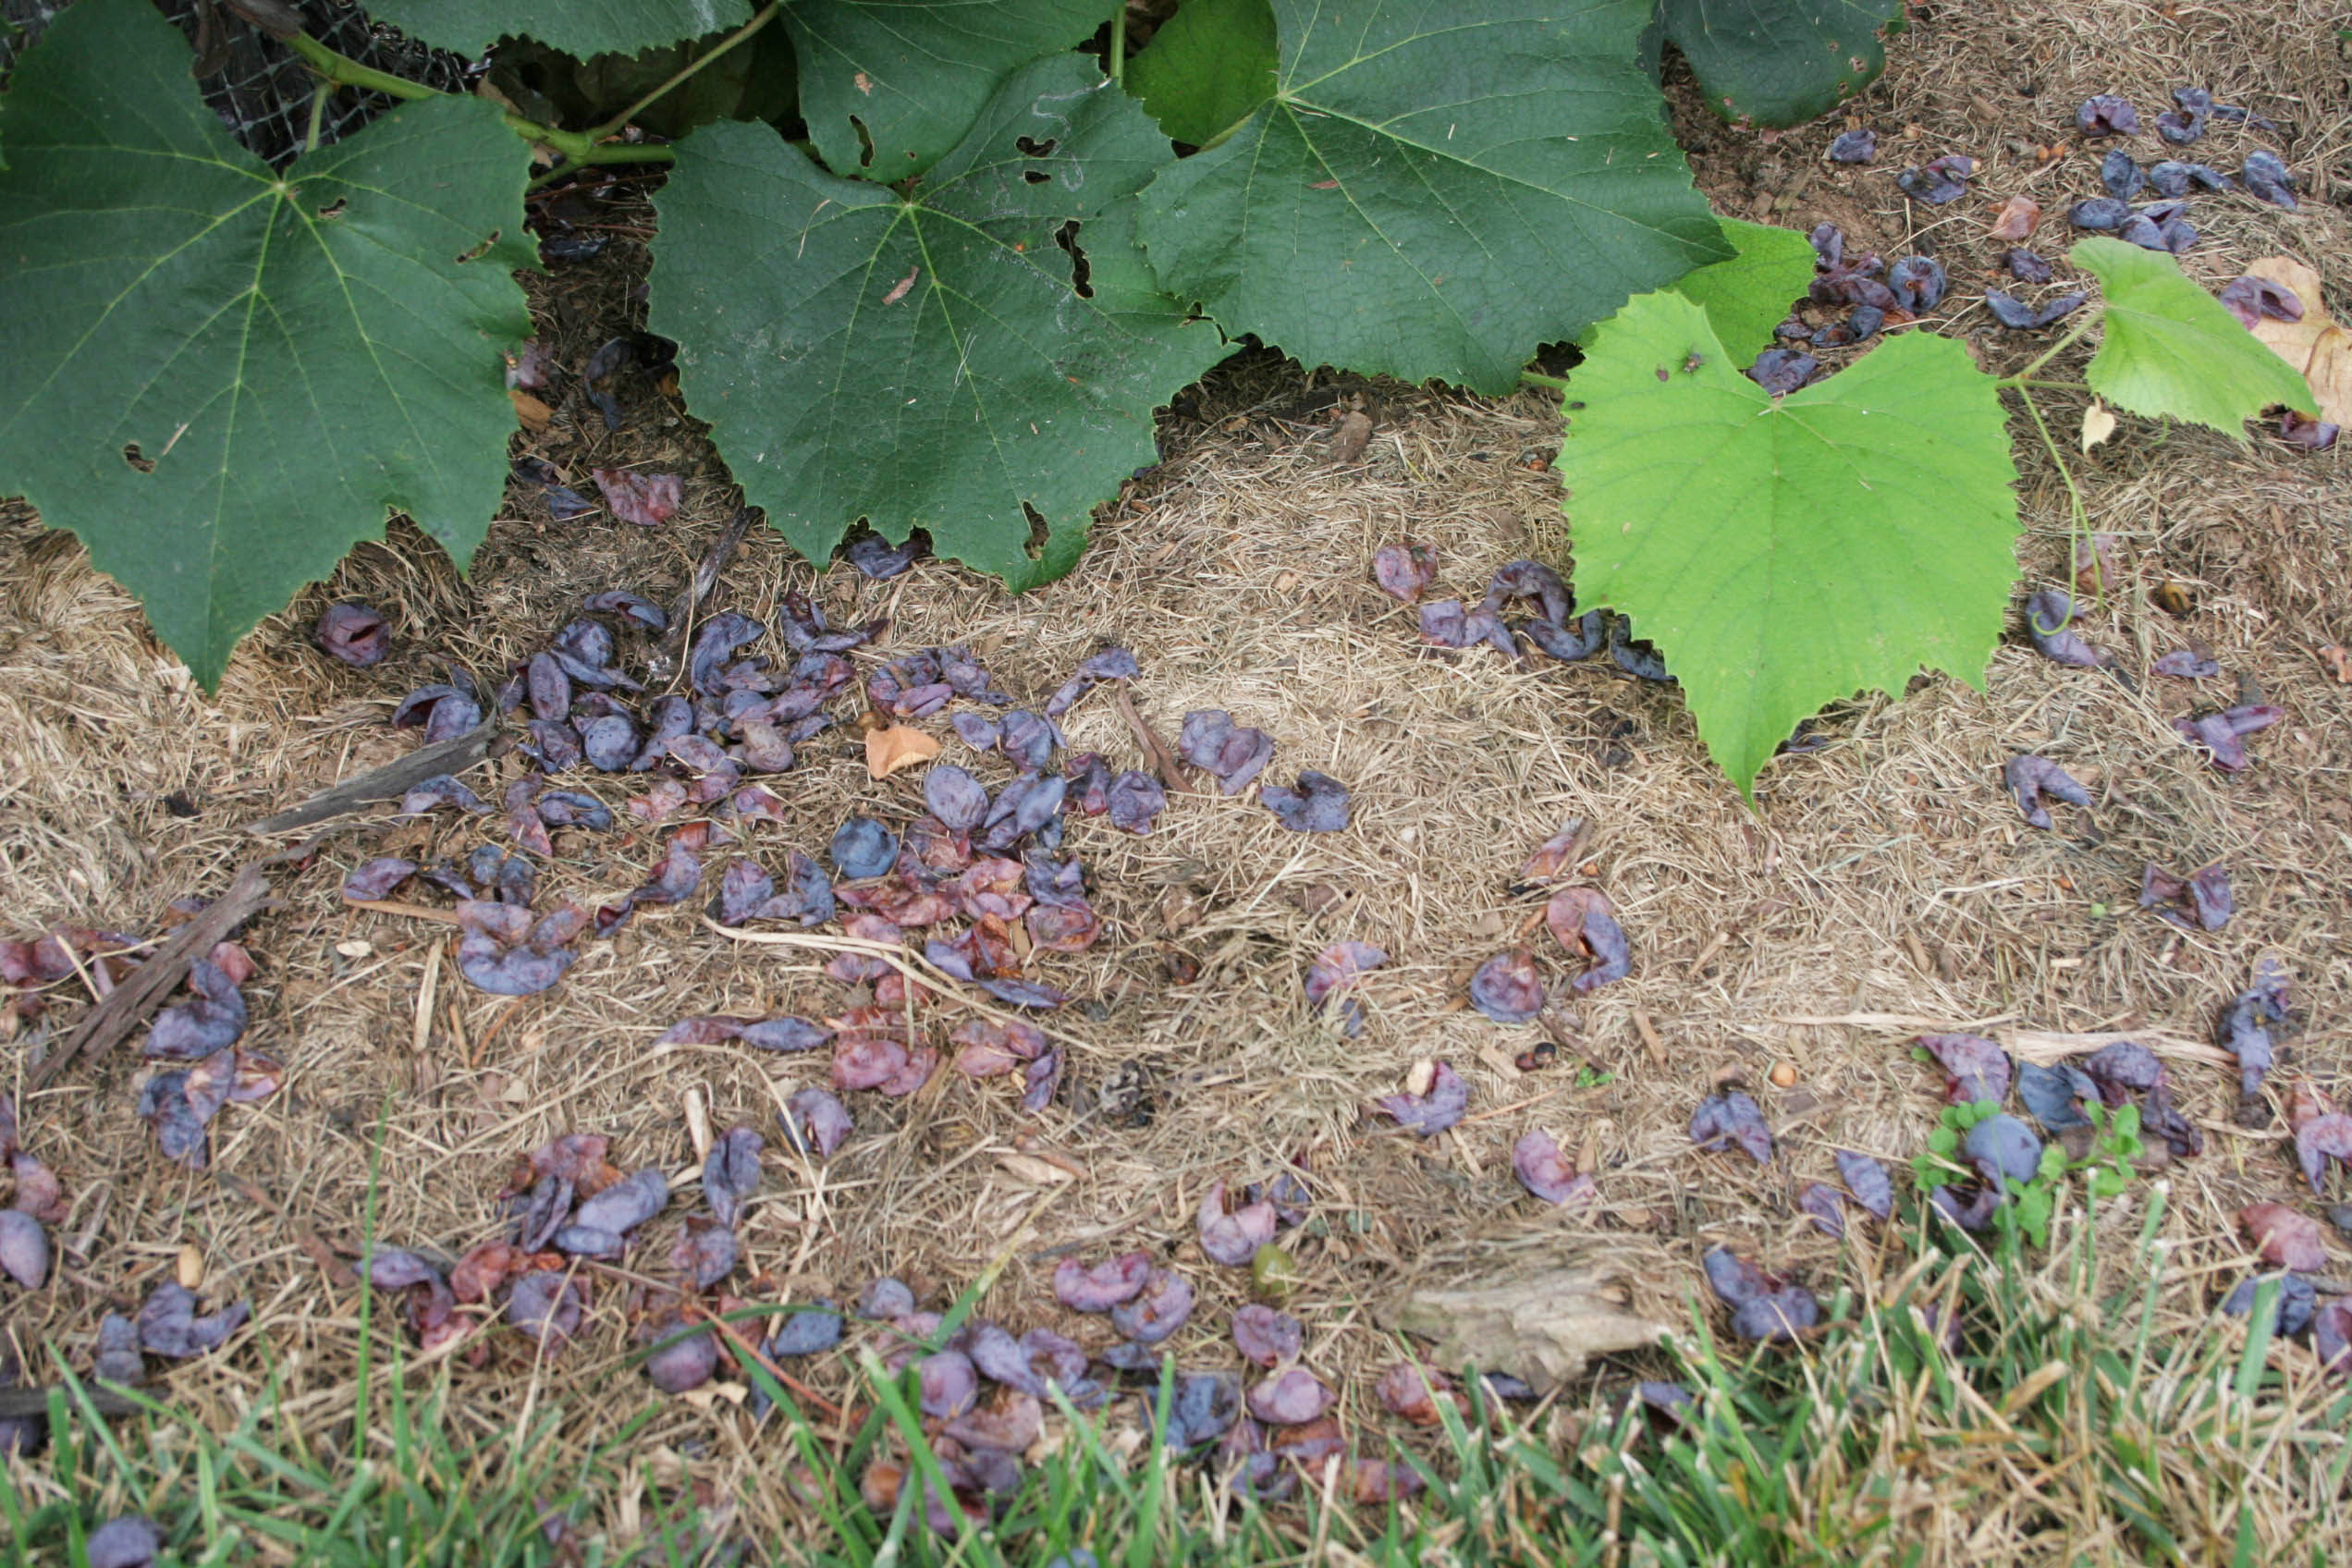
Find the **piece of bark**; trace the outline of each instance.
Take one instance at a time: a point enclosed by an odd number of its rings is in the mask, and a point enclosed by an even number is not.
[[[271,900],[267,867],[303,856],[315,845],[315,840],[248,862],[240,868],[227,888],[123,978],[89,1012],[52,1054],[27,1073],[27,1089],[40,1090],[79,1056],[103,1053],[129,1035],[180,986],[194,961],[203,957]]]
[[[500,716],[494,714],[478,726],[456,738],[429,745],[395,761],[340,782],[292,808],[246,825],[242,831],[260,838],[291,831],[385,801],[400,799],[408,790],[429,778],[460,773],[483,760],[500,728]]]
[[[1633,1306],[1633,1293],[1620,1271],[1570,1268],[1523,1277],[1478,1280],[1415,1289],[1375,1314],[1382,1326],[1435,1340],[1428,1365],[1450,1371],[1475,1364],[1482,1372],[1504,1372],[1524,1379],[1540,1394],[1577,1378],[1590,1357],[1649,1346],[1669,1331],[1668,1326],[1641,1316]]]
[[[698,564],[689,582],[669,611],[669,628],[649,661],[650,685],[658,687],[667,683],[677,672],[696,623],[696,610],[716,589],[720,577],[742,541],[755,514],[749,506],[740,506]]]
[[[1363,456],[1373,432],[1373,423],[1368,416],[1359,411],[1350,411],[1342,416],[1330,440],[1329,454],[1329,461],[1336,466],[1354,463]]]

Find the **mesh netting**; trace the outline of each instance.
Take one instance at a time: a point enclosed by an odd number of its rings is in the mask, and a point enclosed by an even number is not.
[[[187,34],[207,70],[197,79],[205,101],[240,143],[275,166],[286,165],[300,151],[308,132],[315,78],[291,51],[211,0],[159,0],[160,10]],[[428,47],[368,19],[360,7],[335,0],[299,0],[307,33],[363,65],[445,91],[466,92],[472,71],[461,56]],[[71,0],[0,0],[0,14],[11,26],[0,31],[0,79]],[[395,99],[346,88],[332,95],[321,121],[321,143],[335,141],[394,105]]]

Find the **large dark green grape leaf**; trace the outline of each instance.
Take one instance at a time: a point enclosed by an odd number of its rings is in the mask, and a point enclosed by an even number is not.
[[[1772,128],[1792,126],[1821,116],[1873,81],[1885,66],[1881,32],[1902,18],[1905,0],[1660,0],[1665,36],[1688,60],[1709,107],[1724,117]]]
[[[368,15],[437,47],[477,57],[501,38],[531,38],[581,58],[611,52],[629,55],[742,26],[753,15],[752,0],[504,0],[485,6],[475,0],[370,0]]]
[[[1125,83],[1171,139],[1196,146],[1207,145],[1243,121],[1275,92],[1277,58],[1275,19],[1267,0],[1186,0],[1126,67]]]
[[[1327,363],[1416,381],[1437,377],[1500,394],[1541,343],[1568,340],[1635,291],[1657,288],[1728,253],[1662,119],[1659,92],[1635,57],[1648,0],[1597,0],[1580,6],[1469,0],[1440,6],[1375,0],[1343,6],[1274,0],[1280,56],[1276,93],[1219,145],[1167,167],[1144,194],[1143,238],[1154,270],[1171,293],[1199,302],[1231,335],[1254,334],[1311,365]]]
[[[1168,154],[1168,143],[1141,110],[1082,55],[1061,53],[1021,67],[986,102],[970,133],[908,195],[829,175],[765,126],[708,126],[681,143],[673,177],[659,193],[650,326],[679,342],[681,384],[751,501],[805,555],[820,561],[860,518],[894,541],[922,527],[938,550],[1024,587],[1058,575],[1075,560],[1090,509],[1135,469],[1156,461],[1153,410],[1227,351],[1219,334],[1157,292],[1133,238],[1133,193]],[[1060,237],[1071,223],[1088,274],[1083,293]],[[1033,553],[1031,511],[1048,531]]]
[[[1776,400],[1737,370],[1698,304],[1672,291],[1639,296],[1599,329],[1570,382],[1571,410],[1558,463],[1565,481],[1579,598],[1615,606],[1662,650],[1712,755],[1743,791],[1796,725],[1825,704],[1872,689],[1898,692],[1926,665],[1978,684],[2000,634],[2015,570],[2017,521],[2008,434],[1996,387],[1958,342],[1921,332],[1897,335],[1836,375]]]
[[[923,172],[965,139],[983,105],[1009,71],[1042,55],[1072,46],[1095,33],[1108,19],[1109,8],[1095,0],[794,0],[779,18],[790,35],[798,64],[801,111],[811,141],[832,171],[894,183]]]
[[[78,533],[96,563],[141,596],[156,631],[210,686],[239,635],[384,526],[388,508],[406,511],[462,562],[470,557],[501,496],[513,412],[503,387],[501,349],[530,330],[514,267],[536,264],[521,202],[529,153],[485,101],[447,97],[404,106],[336,145],[305,156],[281,177],[232,141],[189,77],[190,47],[146,0],[78,0],[18,64],[0,107],[13,165],[0,178],[0,285],[6,344],[0,355],[0,494],[23,492],[48,523]]]
[[[2218,300],[2185,276],[2174,257],[2119,240],[2093,235],[2075,244],[2068,259],[2098,277],[2102,292],[2101,345],[2087,368],[2086,380],[2108,403],[2145,417],[2169,417],[2206,425],[2245,444],[2245,422],[2277,405],[2317,415],[2317,404],[2305,379],[2241,325]]]

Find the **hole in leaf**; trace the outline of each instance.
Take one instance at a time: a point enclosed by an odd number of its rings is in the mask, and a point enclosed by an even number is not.
[[[1042,558],[1050,534],[1050,527],[1041,514],[1032,506],[1024,501],[1022,507],[1030,525],[1030,535],[1023,547],[1027,557],[1034,560]]]
[[[341,217],[348,207],[348,199],[339,197],[317,210],[317,216],[323,220],[332,220]]]
[[[861,167],[870,167],[874,162],[875,147],[870,131],[863,119],[856,116],[850,116],[850,122],[858,135],[860,145],[860,156],[859,163]]]
[[[1023,178],[1026,182],[1034,185],[1047,183],[1051,177],[1046,172],[1035,168],[1023,171]]]
[[[1080,225],[1076,220],[1064,223],[1056,232],[1056,241],[1072,258],[1072,284],[1074,292],[1082,299],[1091,299],[1094,293],[1090,286],[1090,263],[1077,242]]]
[[[1023,135],[1016,139],[1015,145],[1017,150],[1025,155],[1035,157],[1048,156],[1054,152],[1058,144],[1055,139],[1048,138],[1041,141]]]
[[[459,263],[469,263],[479,258],[490,250],[499,239],[502,231],[494,229],[488,237],[468,251],[459,254],[453,259]]]
[[[152,473],[156,466],[153,460],[143,456],[138,443],[134,441],[124,444],[122,454],[127,464],[141,473]]]

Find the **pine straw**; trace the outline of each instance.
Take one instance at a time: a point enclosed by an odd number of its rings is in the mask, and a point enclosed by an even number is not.
[[[288,1091],[215,1124],[214,1162],[265,1187],[291,1221],[163,1162],[133,1113],[134,1063],[111,1060],[27,1107],[29,1141],[77,1194],[57,1288],[10,1303],[17,1334],[85,1358],[103,1303],[130,1303],[193,1241],[213,1294],[247,1294],[300,1424],[324,1441],[347,1419],[358,1300],[325,1285],[291,1226],[355,1247],[378,1138],[380,1233],[453,1255],[498,1231],[494,1194],[515,1155],[565,1130],[610,1133],[618,1159],[695,1178],[684,1101],[770,1134],[769,1180],[744,1233],[752,1298],[847,1297],[878,1271],[901,1272],[936,1305],[1001,1259],[984,1312],[1104,1336],[1051,1306],[1054,1259],[1138,1245],[1172,1256],[1204,1293],[1179,1354],[1207,1359],[1247,1280],[1202,1261],[1191,1232],[1203,1189],[1308,1166],[1319,1203],[1298,1251],[1308,1357],[1370,1425],[1369,1373],[1394,1354],[1369,1311],[1410,1281],[1576,1257],[1619,1262],[1668,1320],[1716,1241],[1827,1284],[1843,1265],[1792,1203],[1842,1146],[1906,1159],[1932,1123],[1934,1079],[1905,1049],[1913,1018],[2015,1031],[2154,1033],[2199,1043],[2263,949],[2288,957],[2305,1031],[2283,1063],[2346,1089],[2346,851],[2352,843],[2352,723],[2315,650],[2350,639],[2344,461],[2136,423],[2078,467],[2095,526],[2124,537],[2131,582],[2087,628],[2132,667],[2194,636],[2289,714],[2236,779],[2208,769],[2166,720],[2231,692],[2057,668],[2016,639],[1996,655],[1983,695],[1942,677],[1834,707],[1816,727],[1829,745],[1769,768],[1750,813],[1707,762],[1676,693],[1612,672],[1430,650],[1366,577],[1372,549],[1408,534],[1440,551],[1443,593],[1475,597],[1496,565],[1569,554],[1554,479],[1555,406],[1319,379],[1256,355],[1220,370],[1168,421],[1169,460],[1109,511],[1079,573],[1017,601],[937,562],[885,585],[810,568],[756,530],[728,575],[722,601],[768,621],[782,592],[815,588],[836,619],[894,618],[888,650],[966,641],[1017,699],[1034,704],[1106,640],[1136,651],[1138,706],[1170,739],[1186,710],[1219,705],[1277,737],[1271,779],[1318,767],[1354,787],[1354,826],[1336,837],[1291,835],[1251,800],[1181,794],[1149,839],[1073,825],[1108,928],[1095,953],[1038,967],[1087,1001],[1053,1021],[1073,1044],[1065,1096],[1044,1118],[1022,1118],[1009,1088],[943,1074],[907,1103],[856,1096],[857,1136],[827,1167],[793,1158],[775,1138],[777,1105],[823,1061],[652,1042],[688,1013],[838,1011],[819,954],[729,942],[687,910],[646,912],[542,998],[487,998],[456,979],[446,927],[339,906],[342,872],[374,852],[462,852],[486,827],[369,822],[337,838],[254,931],[253,1047],[288,1058]],[[71,543],[9,511],[0,598],[0,892],[16,928],[63,920],[151,932],[170,898],[217,890],[249,845],[236,827],[414,743],[383,728],[389,704],[454,658],[493,681],[597,589],[673,594],[735,501],[699,428],[640,382],[617,435],[572,395],[539,450],[574,475],[612,463],[687,473],[687,507],[666,530],[550,521],[519,488],[467,580],[404,524],[248,641],[209,704]],[[1850,246],[1893,255],[1931,239],[1954,273],[1951,322],[2001,368],[2032,351],[1976,305],[1998,250],[1978,237],[1991,202],[2023,189],[2052,213],[2096,188],[2093,153],[2043,170],[2012,147],[2058,141],[2080,95],[2118,90],[2151,115],[2187,80],[2295,126],[2281,149],[2308,181],[2302,216],[2229,199],[2199,201],[2191,271],[2211,283],[2277,250],[2316,263],[2352,253],[2331,179],[2346,146],[2328,21],[2318,6],[1946,6],[1907,36],[1855,116],[1890,135],[1879,165],[1853,172],[1821,161],[1835,121],[1772,140],[1684,119],[1719,207],[1846,226]],[[1608,890],[1636,946],[1635,974],[1552,1015],[1559,1064],[1529,1074],[1513,1065],[1547,1030],[1493,1026],[1458,1001],[1475,964],[1522,939],[1571,973],[1513,878],[1528,850],[1576,815],[1593,827],[1581,876]],[[2228,1071],[2184,1060],[2173,1071],[2210,1149],[2173,1170],[2180,1328],[2239,1272],[2236,1207],[2296,1187],[2274,1104],[2240,1122]],[[585,1342],[544,1365],[496,1336],[456,1407],[488,1435],[531,1401],[574,1397],[583,1443],[640,1407],[622,1284],[601,1283]],[[753,1477],[777,1452],[737,1415],[669,1401],[645,1433],[665,1473],[709,1483],[764,1537],[789,1533],[791,1507]],[[794,822],[752,834],[761,859],[821,848],[845,815],[918,810],[916,775],[872,783],[851,733],[818,741],[777,788]],[[631,320],[643,250],[623,237],[599,263],[533,285],[567,366]],[[2148,862],[2231,866],[2240,911],[2225,933],[2185,935],[2130,907]],[[1606,1208],[1585,1219],[1539,1210],[1510,1181],[1510,1143],[1540,1125],[1597,1169]],[[1319,948],[1348,937],[1388,949],[1356,1041],[1307,1015],[1299,980]],[[1708,1084],[1737,1080],[1763,1101],[1783,1151],[1772,1168],[1692,1151],[1684,1123]],[[1365,1108],[1435,1056],[1473,1082],[1473,1119],[1428,1144],[1402,1137]],[[654,836],[560,834],[542,900],[613,895],[643,879]],[[312,618],[346,594],[390,611],[398,649],[374,671],[344,670],[307,646]],[[2059,760],[2097,796],[2047,834],[2022,826],[1998,770],[2023,749]],[[1963,148],[1989,159],[1975,199],[1933,214],[1893,196],[1912,124],[1919,160]],[[2068,523],[2055,473],[2021,447],[2030,583],[2062,581]],[[172,1393],[222,1418],[257,1396],[269,1368],[250,1352],[177,1370]],[[1138,766],[1136,742],[1102,693],[1068,719],[1072,742]],[[1378,430],[1359,462],[1333,465],[1324,447],[1341,404],[1366,406]],[[2221,126],[2195,152],[2231,169],[2258,137]],[[2195,613],[2174,621],[2145,601],[2162,577],[2191,585]],[[14,1039],[19,1069],[73,1017],[66,1005]],[[687,1205],[677,1203],[637,1257],[655,1268]],[[2275,1499],[2264,1530],[2309,1522],[2303,1499]],[[810,1374],[839,1394],[847,1361]]]

